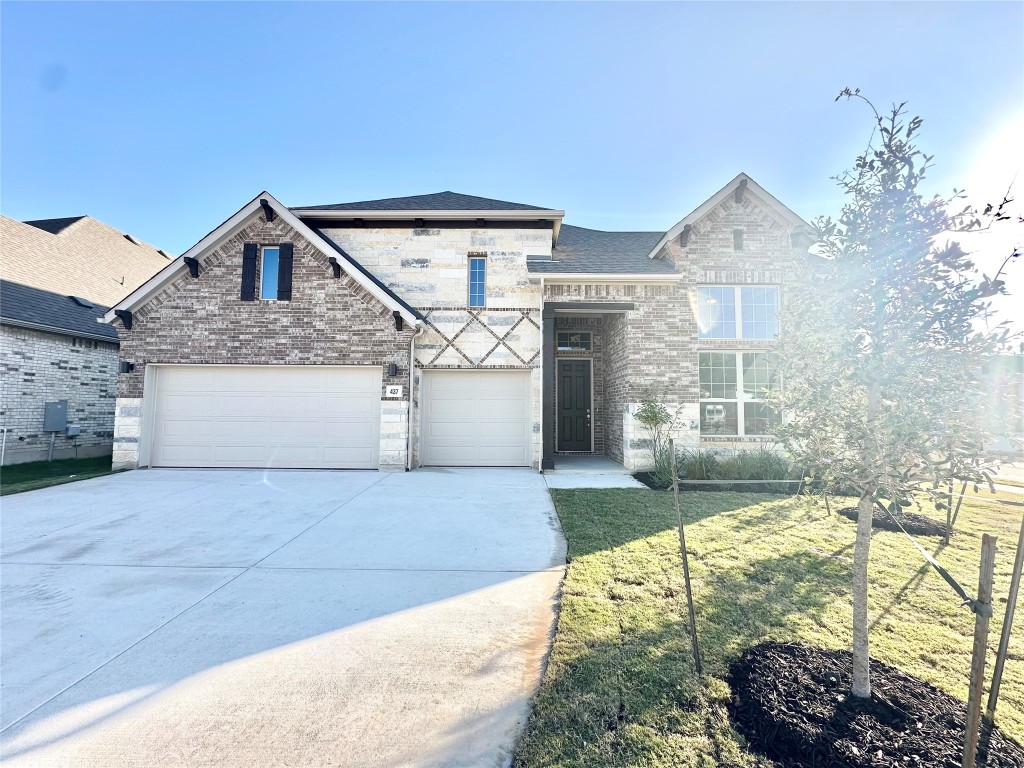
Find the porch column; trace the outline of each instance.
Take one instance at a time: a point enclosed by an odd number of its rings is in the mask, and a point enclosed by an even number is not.
[[[543,414],[542,457],[541,470],[554,469],[555,437],[554,410],[555,372],[555,309],[545,306],[542,312],[543,351],[542,362],[542,402]]]

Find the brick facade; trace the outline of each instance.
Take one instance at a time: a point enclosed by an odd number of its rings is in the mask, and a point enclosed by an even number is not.
[[[344,272],[337,280],[326,257],[279,218],[267,223],[260,214],[201,260],[198,279],[184,272],[134,312],[131,331],[117,324],[121,340],[121,360],[134,363],[135,371],[120,375],[118,383],[118,433],[114,440],[115,464],[130,467],[139,463],[139,438],[134,429],[134,409],[140,406],[147,364],[334,365],[377,365],[383,369],[383,386],[398,384],[409,393],[408,358],[412,330],[396,331],[392,312]],[[240,300],[243,243],[274,245],[286,241],[294,243],[293,288],[292,301]],[[382,389],[381,465],[404,468],[408,400],[386,400]],[[391,362],[398,366],[398,376],[389,377],[386,369]]]
[[[704,349],[741,350],[770,348],[770,342],[698,340],[696,304],[698,284],[786,286],[797,267],[792,221],[749,192],[738,202],[731,193],[691,226],[685,247],[677,237],[668,242],[659,255],[674,266],[675,276],[611,280],[545,276],[544,283],[528,269],[528,257],[550,255],[551,231],[534,227],[335,227],[321,231],[425,317],[424,327],[414,340],[414,371],[408,376],[410,331],[395,331],[390,311],[346,275],[334,280],[325,256],[278,218],[268,224],[259,214],[202,259],[199,279],[184,274],[136,309],[133,330],[121,330],[123,360],[135,363],[135,372],[120,376],[115,459],[128,467],[139,459],[138,442],[145,429],[141,398],[146,364],[187,363],[380,365],[385,371],[384,384],[402,384],[408,400],[382,402],[381,464],[405,464],[405,444],[411,429],[414,466],[418,461],[421,372],[433,369],[515,369],[531,371],[533,395],[533,465],[540,466],[543,435],[554,423],[554,412],[542,414],[542,305],[547,302],[593,304],[633,303],[634,309],[595,315],[582,308],[579,317],[559,310],[555,329],[588,329],[594,336],[590,353],[556,352],[554,359],[572,355],[593,358],[594,449],[635,470],[649,466],[651,439],[633,416],[642,400],[654,398],[677,416],[674,435],[680,445],[737,445],[764,440],[699,435],[698,353]],[[287,240],[295,244],[292,302],[240,301],[242,243],[274,244]],[[487,258],[487,297],[484,309],[467,307],[467,259],[473,255]],[[397,363],[400,375],[389,379],[385,367]],[[411,424],[406,415],[410,400],[414,411]]]
[[[115,391],[118,357],[117,344],[3,325],[0,331],[0,425],[7,428],[4,464],[47,459],[51,433],[43,432],[44,402],[68,400],[68,424],[79,425],[81,434],[73,439],[57,432],[54,444],[54,458],[98,456],[111,453],[114,424]]]

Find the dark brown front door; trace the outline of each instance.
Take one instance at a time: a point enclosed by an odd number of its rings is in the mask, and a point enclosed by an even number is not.
[[[591,439],[591,364],[589,360],[559,360],[557,364],[558,381],[557,404],[558,422],[558,451],[588,451],[592,450]]]

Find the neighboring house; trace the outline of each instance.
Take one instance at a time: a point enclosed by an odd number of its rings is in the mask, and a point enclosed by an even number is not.
[[[745,445],[771,439],[772,417],[760,400],[768,380],[764,354],[771,344],[783,287],[793,277],[810,245],[806,223],[743,173],[666,232],[606,232],[563,224],[563,211],[446,192],[419,196],[288,209],[263,192],[106,314],[121,337],[121,364],[114,445],[114,466],[409,468],[422,465],[553,467],[560,453],[603,454],[633,470],[650,463],[650,438],[632,416],[642,399],[655,398],[680,414],[676,438],[685,445]]]
[[[6,430],[2,461],[6,464],[47,458],[52,440],[54,458],[110,454],[112,448],[118,360],[116,329],[100,321],[108,307],[169,263],[171,257],[94,219],[83,217],[21,222],[0,215],[0,426]],[[44,431],[45,403],[67,401],[67,424],[78,430]]]

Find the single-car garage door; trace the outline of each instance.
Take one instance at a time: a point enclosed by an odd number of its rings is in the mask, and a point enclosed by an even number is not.
[[[422,410],[421,464],[437,466],[531,466],[531,377],[529,371],[425,371],[423,379]]]
[[[147,399],[151,396],[153,423],[150,466],[173,467],[377,468],[378,462],[382,370],[378,367],[284,366],[158,366],[151,369],[152,381],[147,375]]]

